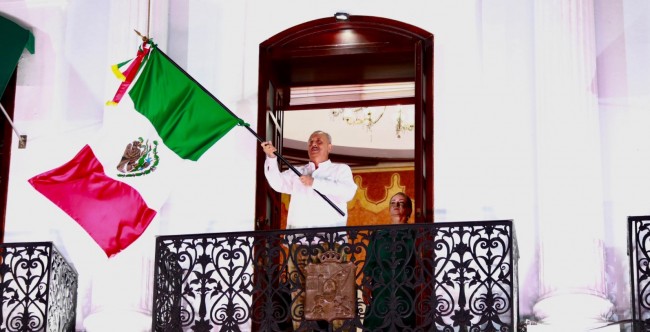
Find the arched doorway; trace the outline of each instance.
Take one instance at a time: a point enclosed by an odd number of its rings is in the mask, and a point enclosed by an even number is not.
[[[296,158],[300,151],[284,150],[282,145],[284,112],[336,108],[400,105],[413,105],[415,126],[413,162],[414,168],[414,212],[415,222],[433,222],[433,35],[417,27],[401,22],[385,18],[368,16],[347,16],[343,20],[336,16],[314,20],[295,26],[277,34],[260,44],[258,96],[258,135],[274,142],[280,154]],[[280,211],[280,195],[271,189],[265,180],[262,168],[265,156],[260,150],[257,157],[256,212],[256,229],[279,229]],[[328,89],[326,99],[319,93],[305,94],[304,91],[320,91]],[[381,85],[384,93],[376,94],[368,92]],[[404,86],[410,86],[409,93],[404,93]],[[354,93],[349,93],[350,89],[356,89]],[[354,162],[353,158],[344,161]]]

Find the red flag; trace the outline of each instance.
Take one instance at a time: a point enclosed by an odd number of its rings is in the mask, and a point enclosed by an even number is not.
[[[89,145],[85,145],[73,159],[61,166],[29,179],[30,184],[38,191],[49,199],[79,223],[102,248],[109,257],[124,249],[136,240],[144,231],[157,213],[149,208],[137,190],[124,183],[116,180],[104,174],[104,169]]]

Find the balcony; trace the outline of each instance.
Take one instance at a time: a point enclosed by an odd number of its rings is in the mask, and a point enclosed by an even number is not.
[[[632,317],[633,331],[637,332],[646,331],[650,331],[650,216],[632,216],[628,218],[628,254],[630,261],[630,281]]]
[[[518,254],[513,222],[509,221],[489,221],[302,229],[230,233],[161,236],[156,239],[155,283],[152,331],[288,331],[295,330],[340,331],[414,330],[431,331],[517,331],[518,314],[517,289],[517,264]]]
[[[75,325],[78,277],[77,272],[63,257],[51,242],[34,242],[32,243],[10,243],[0,244],[0,254],[1,260],[0,267],[2,302],[0,309],[0,331],[15,331],[19,332],[38,331],[58,331],[75,332]]]

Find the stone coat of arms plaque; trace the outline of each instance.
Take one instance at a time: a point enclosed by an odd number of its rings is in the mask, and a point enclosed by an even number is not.
[[[322,254],[320,263],[311,263],[306,266],[305,271],[306,277],[305,302],[304,317],[308,320],[322,320],[331,321],[337,319],[350,319],[355,317],[356,311],[356,287],[355,276],[356,266],[351,262],[343,263],[339,254],[331,250]]]

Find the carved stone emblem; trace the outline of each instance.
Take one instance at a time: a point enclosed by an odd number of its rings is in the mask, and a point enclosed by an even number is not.
[[[332,250],[322,253],[320,263],[310,263],[305,267],[306,275],[305,319],[310,320],[324,320],[331,321],[337,319],[350,319],[355,317],[356,311],[356,289],[355,274],[356,268],[354,264],[350,262],[342,264],[340,255]]]

